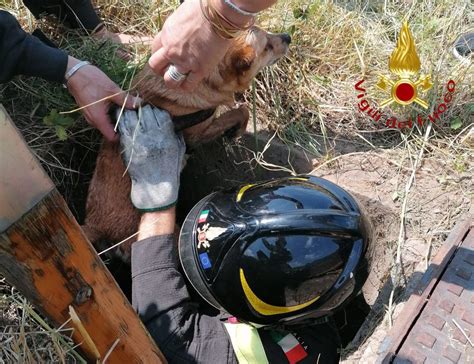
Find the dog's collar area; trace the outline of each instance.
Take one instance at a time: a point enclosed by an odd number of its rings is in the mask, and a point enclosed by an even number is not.
[[[196,112],[188,114],[177,116],[173,116],[172,119],[175,126],[175,131],[178,132],[196,125],[206,120],[212,116],[215,112],[217,108],[208,109],[200,110]],[[116,113],[119,107],[113,104],[109,110],[109,114],[116,124]]]
[[[216,112],[216,108],[210,109],[200,110],[196,112],[189,114],[177,116],[173,116],[172,119],[175,126],[175,131],[178,132],[196,125],[203,122],[209,118]]]

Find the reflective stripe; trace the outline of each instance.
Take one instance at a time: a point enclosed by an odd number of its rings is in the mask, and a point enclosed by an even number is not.
[[[257,330],[256,328],[250,325],[242,323],[223,323],[230,337],[234,351],[238,360],[239,364],[269,364],[265,352],[264,348]]]
[[[250,184],[245,186],[240,189],[237,195],[236,202],[240,202],[241,199],[244,193],[249,189],[254,186],[254,184]]]
[[[287,313],[294,312],[309,306],[317,300],[320,296],[316,296],[316,297],[304,303],[298,305],[290,306],[277,306],[269,304],[263,301],[253,292],[248,283],[245,276],[244,272],[242,268],[240,268],[240,278],[243,290],[249,302],[254,309],[261,314],[267,316]]]
[[[287,178],[290,180],[294,180],[307,182],[310,179],[307,177],[291,177]]]

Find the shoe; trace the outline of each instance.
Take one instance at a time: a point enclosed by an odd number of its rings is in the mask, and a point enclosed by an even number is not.
[[[461,35],[457,38],[454,44],[453,51],[454,55],[459,59],[469,59],[472,54],[474,50],[474,32],[469,32]]]

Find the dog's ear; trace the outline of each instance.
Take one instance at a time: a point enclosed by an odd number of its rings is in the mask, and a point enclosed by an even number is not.
[[[232,63],[233,69],[237,76],[241,76],[251,69],[254,60],[256,56],[254,49],[250,46],[246,46],[239,49],[234,52],[232,56]]]

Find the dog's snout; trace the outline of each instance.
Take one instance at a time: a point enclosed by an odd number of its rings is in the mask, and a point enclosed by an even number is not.
[[[282,34],[280,36],[283,42],[287,44],[290,44],[292,39],[290,35],[286,33]]]

